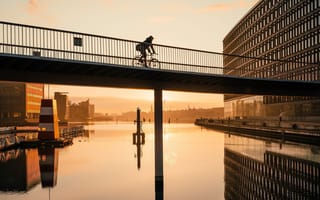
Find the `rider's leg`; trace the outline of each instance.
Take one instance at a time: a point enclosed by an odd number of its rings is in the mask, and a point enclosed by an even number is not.
[[[143,63],[143,51],[140,51],[140,57],[138,61],[141,63]]]
[[[147,63],[146,56],[147,58],[146,51],[142,51],[144,52],[141,52],[143,60],[143,63],[145,67],[147,67]]]

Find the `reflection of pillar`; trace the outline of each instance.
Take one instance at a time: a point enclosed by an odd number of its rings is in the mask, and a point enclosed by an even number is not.
[[[141,145],[139,144],[137,144],[137,165],[138,171],[141,167],[141,158],[142,154]]]
[[[58,121],[57,110],[56,101],[52,99],[42,99],[41,102],[40,116],[39,123],[39,128],[38,139],[41,140],[51,140],[58,139],[59,137]]]
[[[41,177],[41,181],[42,187],[53,187],[56,185],[57,181],[58,161],[58,150],[54,148],[39,148],[39,160]]]
[[[155,169],[155,181],[156,199],[163,199],[163,121],[162,94],[162,90],[160,89],[155,89],[154,94],[154,101],[155,111],[154,115],[155,121]]]

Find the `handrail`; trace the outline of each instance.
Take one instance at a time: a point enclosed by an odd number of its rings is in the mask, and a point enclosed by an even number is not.
[[[0,53],[5,54],[9,54],[50,58],[66,60],[74,60],[84,62],[91,62],[134,67],[131,60],[139,53],[134,48],[139,41],[130,40],[78,32],[51,28],[0,21]],[[152,44],[158,54],[158,58],[162,70],[182,71],[187,72],[193,72],[211,74],[223,74],[238,76],[248,76],[262,78],[256,73],[261,73],[261,69],[257,70],[256,69],[248,70],[224,67],[224,60],[230,57],[235,57],[239,58],[237,62],[241,62],[247,59],[260,60],[273,64],[286,63],[293,63],[301,65],[300,70],[311,69],[319,69],[319,63],[313,63],[297,62],[290,60],[278,60],[266,58],[237,55],[201,50],[158,44]],[[266,73],[274,73],[274,68]],[[287,73],[289,78],[290,71]]]

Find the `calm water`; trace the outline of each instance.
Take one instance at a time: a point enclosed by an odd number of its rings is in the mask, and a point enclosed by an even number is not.
[[[257,140],[225,134],[212,130],[203,129],[192,124],[165,124],[164,129],[164,200],[225,199],[253,198],[260,199],[265,199],[270,195],[276,199],[281,199],[279,193],[288,197],[292,197],[304,195],[302,199],[313,199],[319,197],[320,147]],[[141,146],[141,153],[137,152],[138,148],[133,142],[132,134],[136,128],[132,123],[100,123],[86,127],[89,131],[89,137],[74,138],[74,145],[61,149],[37,149],[15,150],[0,153],[0,199],[33,199],[85,199],[146,200],[155,199],[154,166],[153,124],[144,124],[143,129],[146,134],[145,144]],[[296,192],[298,188],[303,188],[303,192]],[[141,165],[137,164],[139,155]]]

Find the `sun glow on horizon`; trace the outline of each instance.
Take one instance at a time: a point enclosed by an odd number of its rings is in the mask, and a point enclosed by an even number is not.
[[[77,103],[89,99],[91,103],[95,105],[96,112],[114,113],[118,113],[135,110],[136,107],[140,107],[143,111],[148,111],[152,108],[154,101],[154,94],[153,90],[129,89],[117,88],[99,87],[77,86],[53,85],[45,85],[45,97],[50,94],[49,98],[53,98],[55,92],[67,92],[67,94],[72,103]],[[163,91],[163,104],[164,110],[175,110],[193,108],[202,108],[223,107],[223,94],[196,93],[168,91]]]

